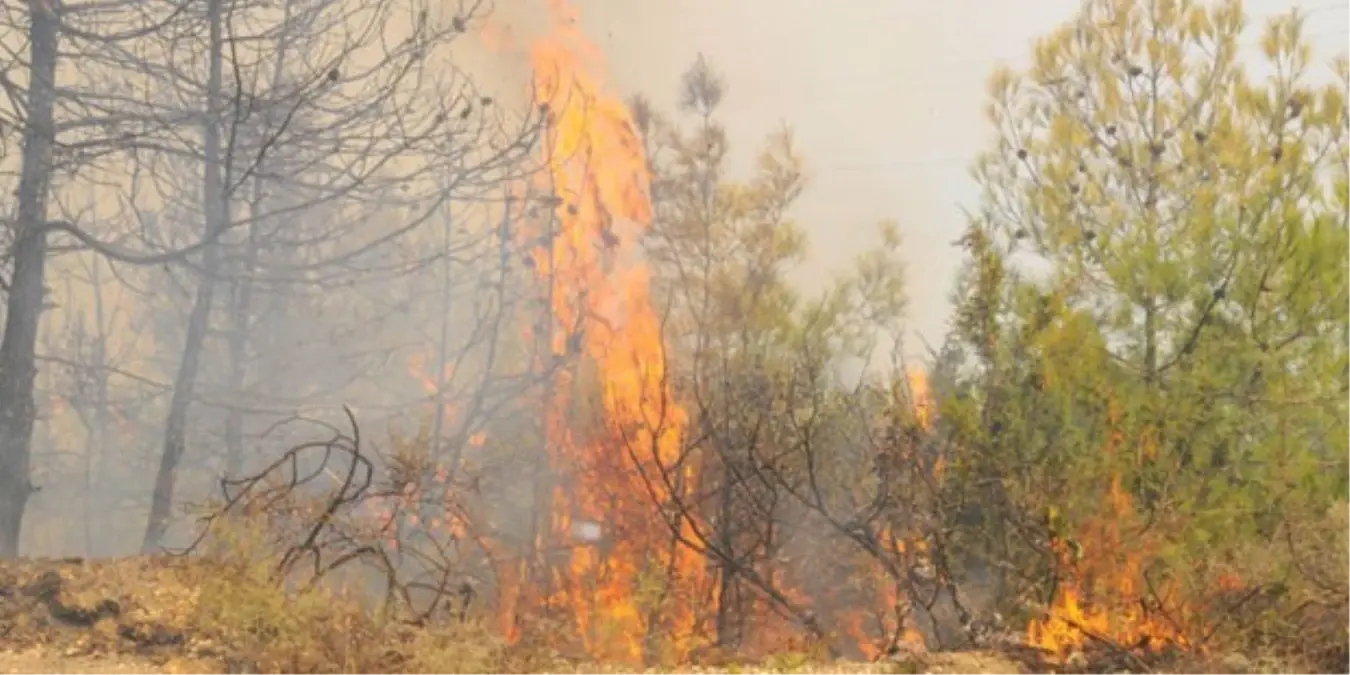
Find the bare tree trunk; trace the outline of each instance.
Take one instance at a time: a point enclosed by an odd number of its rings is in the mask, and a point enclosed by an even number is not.
[[[439,305],[440,319],[438,349],[435,376],[436,388],[433,394],[434,411],[431,438],[431,456],[435,461],[439,461],[445,418],[444,376],[449,357],[448,346],[450,315],[452,308],[452,291],[451,256],[448,252],[452,250],[453,224],[448,203],[442,207],[444,211],[444,241],[442,250],[447,252],[442,258],[442,280],[441,297]]]
[[[249,226],[246,248],[242,261],[243,269],[231,287],[230,310],[228,392],[241,398],[246,385],[246,361],[252,333],[252,300],[255,282],[252,275],[258,263],[260,227],[264,220],[264,181],[262,167],[263,158],[259,157],[249,202]],[[227,477],[236,477],[243,468],[243,431],[244,413],[237,405],[227,409],[225,427],[226,459],[225,473]],[[272,76],[272,88],[282,86],[292,22],[292,0],[287,0],[283,5],[282,29],[277,40],[277,57]],[[274,121],[269,111],[263,116],[268,122],[265,128],[272,129]]]
[[[252,283],[244,278],[231,282],[229,306],[228,363],[227,390],[232,398],[244,399],[245,371],[252,291]],[[238,477],[243,467],[243,436],[244,412],[238,405],[230,405],[226,411],[224,434],[225,444],[225,460],[224,475],[228,478]]]
[[[188,324],[183,355],[175,380],[165,427],[165,433],[161,459],[155,481],[150,512],[142,550],[148,553],[156,550],[167,529],[172,507],[177,468],[186,450],[186,437],[189,407],[193,397],[214,296],[215,276],[219,270],[219,251],[213,243],[204,253],[203,276],[199,284]]]
[[[44,279],[47,250],[46,222],[54,130],[55,74],[58,55],[58,22],[55,12],[61,8],[61,0],[29,0],[30,86],[18,196],[18,214],[13,251],[14,269],[7,298],[4,334],[0,341],[0,558],[17,556],[23,518],[32,487],[30,482],[31,444],[35,418],[34,384],[37,370],[35,350],[44,293]]]
[[[213,303],[216,282],[220,272],[220,245],[218,241],[206,245],[203,255],[202,273],[188,323],[183,354],[175,380],[166,423],[163,450],[156,478],[142,551],[149,552],[157,549],[167,529],[172,507],[177,468],[186,449],[187,414],[193,397]],[[204,160],[204,187],[203,196],[206,235],[208,239],[226,227],[228,215],[222,180],[222,150],[220,122],[223,60],[223,0],[208,0],[207,9],[210,37],[206,111],[203,122]]]
[[[246,387],[248,348],[252,334],[252,303],[254,284],[252,277],[258,254],[257,231],[262,215],[262,179],[255,179],[250,204],[250,222],[247,241],[242,259],[238,277],[231,282],[229,306],[228,353],[228,377],[227,390],[231,396],[243,400]],[[225,465],[225,477],[237,477],[243,468],[243,438],[244,412],[238,405],[232,405],[226,410],[225,431],[226,458]]]
[[[244,399],[248,334],[250,321],[252,288],[251,282],[245,279],[232,281],[230,290],[228,344],[228,375],[227,390],[233,398]],[[244,412],[237,404],[227,407],[224,432],[225,446],[225,478],[237,477],[243,468],[243,438]]]
[[[98,258],[93,258],[90,277],[94,293],[95,329],[91,371],[94,397],[93,424],[88,430],[85,463],[85,493],[83,499],[84,509],[85,555],[92,558],[97,555],[93,532],[97,530],[96,522],[98,510],[92,506],[99,493],[100,482],[98,478],[101,459],[106,455],[108,437],[111,432],[110,408],[111,402],[108,369],[108,330],[100,269],[104,261]]]
[[[548,373],[541,402],[542,438],[540,459],[533,465],[532,478],[533,484],[532,525],[529,560],[532,568],[530,582],[540,589],[540,596],[548,603],[553,591],[553,574],[549,557],[554,541],[545,542],[548,548],[540,549],[540,537],[552,535],[552,511],[557,468],[553,462],[554,443],[562,442],[554,437],[553,422],[558,399],[556,390],[557,382],[553,375],[553,343],[557,318],[555,307],[557,291],[555,214],[550,209],[545,222],[545,235],[548,247],[549,265],[541,328],[538,335],[541,373]]]
[[[430,442],[429,458],[434,466],[442,466],[442,442],[445,431],[445,371],[449,361],[449,327],[453,296],[452,289],[451,254],[453,239],[453,223],[448,194],[444,194],[445,204],[441,207],[444,213],[443,232],[442,283],[439,307],[440,321],[435,372],[433,399],[434,408]],[[432,498],[423,500],[419,516],[424,523],[430,521],[437,509],[443,509],[451,488],[448,482],[438,485],[433,475],[419,476],[420,484],[424,486],[424,493]],[[449,467],[448,474],[452,476],[457,467]],[[458,458],[457,448],[451,452]]]
[[[716,645],[719,649],[730,650],[738,646],[738,642],[735,627],[737,617],[733,616],[733,608],[737,593],[734,567],[730,565],[719,565],[718,581],[719,587],[715,619]],[[733,486],[730,477],[730,472],[726,470],[726,454],[721,454],[723,469],[719,495],[718,516],[715,535],[723,550],[734,556],[736,556],[732,507],[733,501]]]

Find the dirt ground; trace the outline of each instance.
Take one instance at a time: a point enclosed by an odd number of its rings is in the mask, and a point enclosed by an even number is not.
[[[131,656],[96,657],[92,656],[63,656],[58,653],[31,651],[19,653],[0,653],[0,675],[160,675],[194,675],[225,674],[225,668],[216,664],[177,660],[161,664]],[[1020,675],[1027,671],[996,657],[958,653],[958,655],[944,655],[915,670],[906,670],[897,664],[846,664],[808,668],[797,672],[808,675],[888,675],[901,674],[958,675]],[[712,675],[721,672],[736,672],[741,675],[775,672],[766,668],[740,668],[730,671],[702,669],[686,671]],[[578,674],[609,672],[620,674],[627,671],[598,669],[579,670]]]
[[[219,665],[200,661],[172,660],[162,664],[132,656],[65,656],[45,651],[0,653],[0,675],[160,675],[192,675],[225,674],[225,668]],[[1020,675],[1027,671],[997,657],[970,653],[953,653],[932,657],[927,664],[908,670],[898,664],[845,664],[808,668],[797,672],[808,675],[887,675],[904,674],[955,675]],[[712,675],[718,672],[736,672],[741,675],[775,672],[766,668],[739,668],[733,671],[699,668],[699,670],[675,671]],[[605,668],[583,669],[578,674],[600,673],[623,674],[630,671]]]
[[[201,564],[182,558],[164,556],[109,561],[59,560],[6,561],[0,564],[0,673],[178,673],[226,671],[229,651],[194,633],[191,618],[204,571]],[[789,669],[795,672],[858,672],[1019,673],[1018,664],[994,655],[974,653],[928,655],[922,662],[800,664]],[[740,666],[737,672],[773,672],[767,667]],[[590,669],[578,664],[578,673]]]
[[[101,657],[85,656],[67,656],[46,652],[25,652],[21,653],[0,653],[0,675],[160,675],[194,675],[225,674],[224,667],[213,664],[176,661],[160,664],[130,656]],[[889,675],[901,674],[958,675],[1019,675],[1028,672],[995,657],[958,652],[958,655],[944,655],[915,670],[906,670],[897,664],[841,664],[796,671],[806,675]],[[701,670],[676,671],[711,675],[721,671],[745,675],[775,672],[766,668],[739,668],[730,672],[701,667]],[[578,674],[609,672],[620,675],[631,671],[596,669],[578,670]]]
[[[158,668],[152,664],[110,661],[106,659],[66,658],[39,650],[27,650],[20,652],[8,652],[0,653],[0,673],[129,673],[150,672]]]
[[[920,661],[903,662],[840,662],[807,664],[799,668],[776,670],[743,666],[728,670],[704,668],[680,669],[674,672],[708,673],[731,672],[746,674],[783,672],[794,673],[849,673],[872,674],[921,673],[948,674],[964,673],[983,675],[1013,674],[1030,672],[1019,664],[996,654],[981,652],[954,652],[925,655]]]
[[[31,648],[26,650],[0,652],[0,673],[69,673],[78,674],[107,673],[111,674],[152,673],[200,673],[218,671],[214,664],[178,659],[170,659],[162,663],[127,655],[102,655],[68,656],[48,649]]]
[[[0,562],[0,673],[158,673],[245,672],[254,654],[244,647],[231,649],[234,638],[203,633],[194,621],[204,581],[221,572],[198,561],[165,556],[134,558],[114,561],[38,560]],[[768,666],[741,665],[727,670],[743,673],[793,672],[808,673],[1007,673],[1034,672],[1008,651],[940,653],[874,663],[836,662]],[[574,672],[623,671],[601,664],[569,664],[555,661],[555,667]],[[720,672],[709,668],[695,668],[692,672]]]

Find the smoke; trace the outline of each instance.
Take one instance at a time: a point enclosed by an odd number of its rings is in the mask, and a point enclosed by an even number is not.
[[[957,202],[969,203],[974,193],[965,167],[986,140],[982,115],[985,76],[1000,58],[1025,59],[1029,39],[1073,13],[1077,0],[1060,0],[1012,9],[974,0],[904,3],[870,1],[823,6],[803,0],[692,0],[676,2],[582,0],[576,3],[583,27],[604,52],[613,84],[625,94],[647,95],[659,111],[675,111],[680,77],[700,53],[724,76],[729,87],[719,114],[728,131],[734,168],[746,172],[764,137],[783,122],[793,127],[812,179],[795,215],[811,239],[810,258],[793,280],[809,293],[875,243],[873,224],[887,218],[897,219],[904,234],[911,301],[910,328],[932,343],[941,339],[949,309],[948,293],[961,253],[948,243],[958,238],[965,221]],[[498,4],[498,16],[524,32],[537,25],[544,3],[538,0],[509,0]]]

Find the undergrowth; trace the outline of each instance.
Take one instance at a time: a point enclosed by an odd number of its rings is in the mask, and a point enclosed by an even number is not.
[[[340,575],[316,584],[309,580],[279,579],[275,569],[278,556],[246,528],[236,526],[213,540],[193,617],[192,632],[199,637],[230,646],[226,655],[230,668],[246,668],[251,672],[510,672],[531,664],[525,650],[513,649],[474,618],[416,625],[400,614],[397,606],[372,603],[370,590],[359,574]]]

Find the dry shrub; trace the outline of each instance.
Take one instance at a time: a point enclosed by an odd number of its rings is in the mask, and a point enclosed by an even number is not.
[[[1273,645],[1276,653],[1298,661],[1318,672],[1350,672],[1350,538],[1350,505],[1338,504],[1328,510],[1326,517],[1299,524],[1289,531],[1284,541],[1293,571],[1287,604],[1293,609],[1282,618],[1286,625],[1282,640]]]
[[[215,522],[204,555],[211,560],[210,574],[203,574],[190,629],[196,642],[223,646],[222,655],[228,667],[253,672],[501,672],[508,663],[506,646],[475,622],[446,621],[442,623],[414,625],[394,609],[372,600],[377,594],[354,573],[312,585],[307,579],[279,580],[276,569],[281,552],[268,542],[274,541],[256,521],[231,520]]]
[[[498,671],[507,666],[508,647],[470,619],[468,612],[473,593],[459,569],[454,532],[416,536],[399,530],[400,519],[414,520],[425,507],[450,509],[451,503],[424,503],[416,490],[417,478],[429,471],[415,444],[397,444],[393,457],[376,463],[363,450],[355,420],[347,410],[351,429],[327,439],[295,446],[256,474],[222,482],[219,503],[199,506],[201,529],[186,553],[209,563],[214,572],[201,578],[191,633],[214,644],[229,645],[225,657],[251,670],[294,672],[422,672]]]
[[[1341,503],[1320,514],[1287,522],[1274,538],[1244,548],[1239,572],[1245,584],[1228,592],[1228,603],[1220,606],[1221,630],[1216,630],[1209,651],[1218,658],[1242,654],[1251,655],[1250,668],[1239,668],[1235,663],[1222,666],[1225,671],[1264,672],[1273,669],[1286,672],[1350,672],[1350,549],[1350,507]]]

